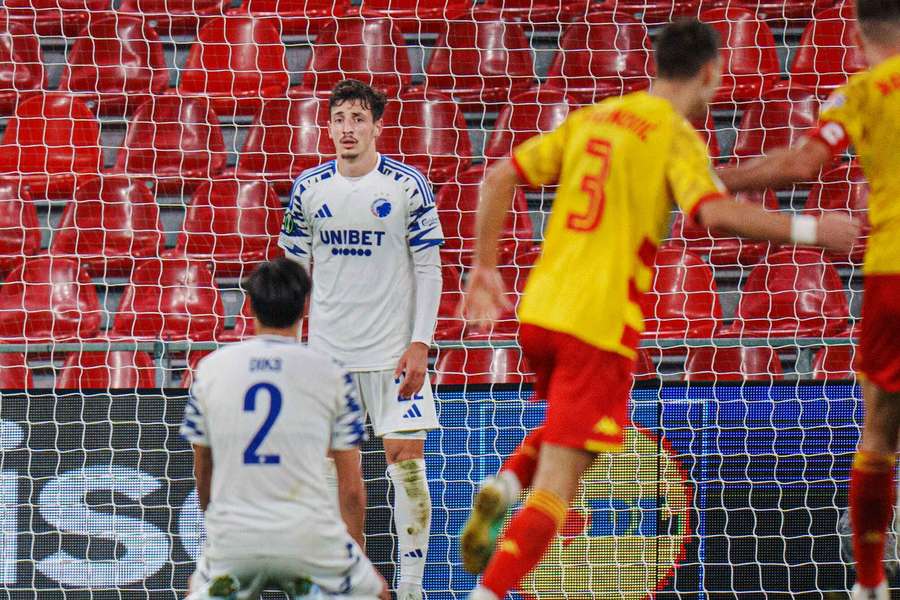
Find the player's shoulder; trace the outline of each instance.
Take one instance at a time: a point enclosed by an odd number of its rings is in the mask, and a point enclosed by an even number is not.
[[[431,184],[423,173],[415,167],[381,154],[377,168],[380,174],[392,180],[398,185],[405,190],[411,201],[421,197],[423,203],[433,202],[434,198]]]
[[[292,198],[309,190],[331,179],[336,172],[336,160],[331,160],[305,170],[296,178],[292,187],[291,194]]]
[[[198,366],[198,376],[214,377],[218,373],[234,373],[239,371],[241,365],[246,365],[249,358],[268,356],[279,357],[290,364],[291,370],[300,370],[321,376],[340,376],[344,371],[337,362],[328,355],[313,349],[298,341],[264,336],[258,336],[221,347],[201,360]]]

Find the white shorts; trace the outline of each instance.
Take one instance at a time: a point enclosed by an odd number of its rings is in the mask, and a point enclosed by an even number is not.
[[[408,399],[401,398],[398,393],[400,380],[395,379],[392,370],[380,371],[356,372],[351,373],[363,406],[370,416],[375,434],[379,437],[407,437],[424,439],[427,430],[439,428],[434,399],[429,378],[427,374],[421,390]]]
[[[190,582],[192,592],[196,592],[219,576],[228,575],[238,578],[243,588],[261,573],[270,586],[280,586],[285,582],[306,578],[320,588],[321,595],[327,598],[347,600],[377,600],[382,590],[382,581],[372,564],[354,541],[348,538],[343,542],[336,540],[332,543],[317,543],[314,553],[298,547],[294,553],[288,552],[272,555],[255,555],[251,547],[236,548],[226,555],[210,552],[208,545],[200,556]],[[265,540],[260,540],[258,548],[265,544]]]

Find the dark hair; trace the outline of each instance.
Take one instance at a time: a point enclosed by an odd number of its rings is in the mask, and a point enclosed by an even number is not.
[[[694,19],[684,19],[671,22],[659,32],[655,42],[655,57],[659,77],[669,79],[688,79],[698,74],[701,68],[718,56],[720,41],[719,35],[713,27]]]
[[[858,24],[863,35],[876,41],[895,41],[900,35],[898,28],[900,24],[900,0],[856,0],[856,11]]]
[[[346,79],[337,83],[331,92],[329,99],[329,111],[335,107],[340,105],[348,101],[358,100],[364,109],[371,110],[373,117],[373,121],[378,121],[383,115],[387,99],[385,94],[375,90],[370,86],[354,79]]]
[[[277,259],[260,264],[248,279],[245,286],[254,314],[261,324],[268,327],[283,328],[293,326],[303,315],[306,301],[311,285],[309,275],[301,265],[289,259],[282,257]]]

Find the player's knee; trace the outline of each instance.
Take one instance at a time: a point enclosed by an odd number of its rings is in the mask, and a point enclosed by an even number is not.
[[[399,438],[385,438],[384,441],[386,460],[388,464],[396,464],[402,462],[424,459],[424,440]]]

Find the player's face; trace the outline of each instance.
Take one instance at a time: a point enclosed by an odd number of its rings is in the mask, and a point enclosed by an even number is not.
[[[373,150],[375,141],[381,132],[382,126],[381,121],[374,121],[371,110],[362,106],[359,100],[345,102],[332,108],[330,116],[329,131],[332,140],[335,146],[337,155],[343,159],[352,160]]]

